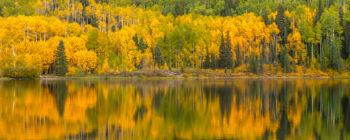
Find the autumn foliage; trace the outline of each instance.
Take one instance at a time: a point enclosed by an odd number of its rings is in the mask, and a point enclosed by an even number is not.
[[[76,71],[80,71],[86,74],[116,74],[121,72],[147,68],[153,69],[158,68],[193,68],[197,69],[226,67],[230,69],[243,64],[249,65],[250,60],[257,61],[257,65],[271,64],[275,67],[282,66],[281,57],[286,57],[291,66],[301,66],[307,69],[321,69],[320,64],[322,64],[322,70],[334,69],[340,72],[347,70],[348,64],[345,60],[347,55],[341,51],[348,48],[342,47],[343,33],[349,34],[342,29],[341,23],[347,21],[348,13],[346,9],[347,5],[339,6],[331,6],[324,8],[324,12],[320,16],[318,10],[300,4],[288,11],[283,4],[273,11],[262,14],[247,12],[237,15],[225,16],[206,15],[195,12],[184,13],[175,16],[169,13],[164,13],[157,5],[147,8],[139,6],[115,6],[111,4],[88,0],[84,2],[72,0],[58,3],[54,1],[45,1],[37,0],[32,6],[35,10],[32,14],[18,15],[8,13],[0,18],[0,64],[4,66],[33,66],[39,68],[43,74],[51,74],[55,72],[54,64],[59,40],[63,41],[68,64],[68,73],[72,74]],[[338,7],[343,13],[342,18],[338,13]],[[286,53],[282,56],[282,48],[286,48]],[[222,59],[226,59],[229,64],[223,64]],[[227,15],[231,12],[221,12]],[[220,49],[222,45],[227,46]]]

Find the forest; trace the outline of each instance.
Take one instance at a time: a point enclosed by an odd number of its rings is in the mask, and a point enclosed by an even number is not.
[[[318,74],[331,73],[348,73],[350,69],[350,0],[0,0],[0,73],[9,77],[23,77],[52,74],[64,75],[99,74],[107,75],[146,69],[182,70],[186,69],[205,70],[221,70],[235,72],[246,72],[255,74],[274,73],[302,73],[309,72]]]

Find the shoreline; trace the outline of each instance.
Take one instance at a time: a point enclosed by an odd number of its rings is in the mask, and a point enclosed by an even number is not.
[[[192,70],[181,72],[176,70],[172,71],[168,70],[138,70],[140,71],[124,72],[117,74],[104,75],[100,74],[90,74],[74,76],[67,76],[45,75],[41,75],[38,77],[28,79],[51,80],[72,80],[79,79],[84,80],[84,79],[88,80],[95,79],[103,80],[124,79],[350,79],[350,72],[338,73],[331,72],[329,73],[316,73],[318,72],[310,73],[280,73],[267,72],[263,74],[256,74],[244,72],[235,72],[233,73],[229,72],[225,73],[224,71],[200,71]],[[0,76],[0,80],[12,80],[10,79],[19,80],[24,80],[29,78],[12,78],[4,77]]]
[[[243,76],[189,76],[183,77],[185,76],[178,77],[180,76],[174,77],[139,77],[133,76],[125,77],[112,75],[110,76],[100,75],[96,75],[90,76],[92,75],[89,75],[85,76],[41,76],[36,78],[30,79],[20,79],[4,77],[0,77],[0,80],[136,80],[166,80],[187,79],[350,79],[350,77],[348,76],[253,76],[249,75]]]

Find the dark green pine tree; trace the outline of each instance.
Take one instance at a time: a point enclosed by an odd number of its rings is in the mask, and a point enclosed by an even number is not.
[[[56,52],[56,56],[54,64],[55,64],[56,74],[61,76],[65,76],[65,75],[68,71],[68,63],[67,58],[65,54],[65,50],[63,41],[61,40],[58,47]]]
[[[147,42],[146,44],[142,36],[141,36],[139,40],[137,34],[134,34],[136,35],[132,37],[134,38],[132,38],[134,42],[136,47],[138,47],[136,48],[142,52],[140,53],[144,53],[145,49],[149,48],[148,47]]]
[[[141,53],[145,53],[144,52],[148,47],[147,43],[144,41],[143,37],[141,37],[139,41],[138,48],[138,50],[141,50]]]
[[[287,73],[291,72],[290,71],[290,62],[288,53],[285,53],[284,58],[284,65],[283,69],[284,67],[284,72]]]
[[[207,47],[207,56],[206,54],[205,59],[203,63],[203,68],[206,69],[210,68],[210,57],[209,52]]]
[[[324,51],[322,47],[320,50],[320,67],[322,71],[326,71],[327,70],[327,66],[324,54]]]
[[[241,56],[240,52],[241,54],[239,43],[237,43],[236,56],[236,61],[235,65],[237,66],[241,65]]]
[[[156,45],[153,56],[154,58],[154,64],[159,66],[163,66],[164,64],[164,59],[162,55],[162,52],[159,46],[157,45]]]
[[[333,69],[337,69],[338,65],[337,52],[336,46],[334,41],[333,41],[331,46],[330,49],[329,59],[330,63],[330,67]]]
[[[229,34],[229,32],[227,32],[227,37],[226,50],[227,54],[226,52],[227,56],[226,55],[227,63],[226,69],[227,68],[231,68],[233,65],[233,54],[232,49],[231,42]]]
[[[335,70],[341,71],[343,68],[343,63],[341,58],[340,49],[335,45],[335,41],[334,40],[330,49],[330,53],[329,57],[330,63],[330,67]]]
[[[343,50],[342,52],[344,53],[343,57],[346,58],[348,58],[350,54],[350,21],[345,21],[344,26],[344,39]]]
[[[233,56],[232,49],[229,37],[229,32],[227,32],[227,42],[225,43],[222,35],[222,41],[220,47],[220,58],[219,62],[220,68],[231,68],[233,64],[233,60],[232,58]]]
[[[265,70],[264,66],[265,62],[264,64],[264,59],[263,55],[262,54],[261,56],[259,60],[259,73],[262,74],[263,74]],[[264,52],[264,50],[262,51]],[[262,53],[263,54],[265,53]]]
[[[224,38],[223,33],[222,35],[221,42],[219,50],[220,59],[219,60],[219,66],[220,68],[224,68],[225,58],[225,51],[226,53]]]
[[[291,69],[290,68],[290,62],[288,50],[285,46],[282,48],[281,57],[281,63],[283,70],[284,73],[289,73]]]
[[[259,68],[257,60],[255,55],[251,54],[250,53],[249,60],[249,72],[251,72],[257,74],[258,72],[258,66]]]
[[[135,36],[132,37],[132,38],[134,42],[136,47],[137,46],[138,48],[138,43],[139,45],[138,40],[138,35],[136,33]]]
[[[279,35],[281,38],[282,39],[280,43],[283,45],[285,45],[287,40],[288,32],[288,23],[285,15],[285,11],[282,5],[279,5],[276,17],[276,23],[278,27],[278,28],[280,31]]]
[[[217,60],[214,54],[212,52],[211,55],[211,61],[210,65],[211,69],[215,70],[217,67]]]
[[[292,61],[292,64],[293,72],[296,72],[296,65],[295,61]]]

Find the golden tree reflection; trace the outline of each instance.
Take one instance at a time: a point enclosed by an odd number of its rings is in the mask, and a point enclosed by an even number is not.
[[[53,139],[68,138],[111,139],[169,139],[173,138],[190,139],[232,138],[243,139],[292,139],[341,138],[345,139],[350,137],[348,116],[350,93],[349,80],[337,80],[325,79],[321,80],[301,79],[269,79],[263,80],[255,79],[239,79],[233,80],[206,79],[202,80],[79,80],[57,81],[0,81],[0,138],[13,139]]]

